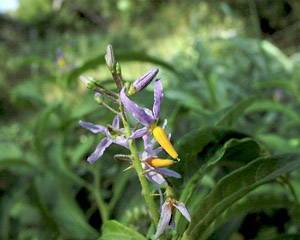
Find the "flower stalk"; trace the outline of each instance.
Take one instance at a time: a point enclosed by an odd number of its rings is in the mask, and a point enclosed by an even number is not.
[[[142,194],[150,211],[155,226],[157,226],[159,219],[159,215],[152,195],[149,186],[147,179],[144,174],[144,171],[142,167],[137,148],[133,140],[128,140],[130,150],[132,154],[132,160],[133,166],[135,170],[137,173],[142,189]],[[124,132],[126,137],[128,138],[132,135],[131,130],[124,111],[121,111],[122,115],[122,119],[124,127]],[[120,101],[121,107],[120,105],[121,110],[122,108],[124,109],[123,105]]]

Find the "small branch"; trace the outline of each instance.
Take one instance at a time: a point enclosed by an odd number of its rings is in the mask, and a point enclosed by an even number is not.
[[[137,130],[140,123],[138,122],[137,122],[134,128],[133,132],[135,132]]]
[[[123,134],[125,133],[121,130],[112,126],[113,125],[107,125],[107,128],[110,130],[117,132],[121,134]]]
[[[99,87],[96,87],[95,90],[97,92],[114,101],[115,101],[119,100],[113,96],[109,94],[107,94],[109,93],[105,91]],[[116,95],[117,97],[119,96],[117,95]]]
[[[118,98],[120,96],[118,94],[110,90],[109,90],[103,86],[101,85],[96,85],[101,88],[110,95]]]
[[[117,111],[104,102],[101,102],[100,104],[105,107],[109,110],[118,115],[120,115],[120,112]]]

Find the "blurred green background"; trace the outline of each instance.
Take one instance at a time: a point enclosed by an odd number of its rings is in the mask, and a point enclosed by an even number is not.
[[[265,151],[273,153],[300,152],[300,108],[300,46],[300,2],[296,0],[263,1],[215,1],[101,0],[19,0],[15,10],[0,12],[0,239],[95,239],[99,237],[103,218],[97,209],[102,205],[107,208],[108,218],[116,219],[146,235],[150,221],[144,201],[140,195],[140,187],[134,172],[122,172],[128,166],[114,160],[112,155],[125,151],[114,145],[93,165],[86,163],[86,159],[103,136],[93,135],[78,126],[79,119],[105,125],[111,122],[113,115],[94,103],[93,94],[77,79],[80,74],[92,76],[100,80],[109,88],[115,87],[104,62],[105,46],[112,43],[117,59],[121,63],[123,76],[126,81],[134,81],[153,67],[159,67],[164,89],[164,100],[161,112],[161,119],[167,118],[173,133],[172,140],[175,144],[186,132],[196,128],[214,125],[224,110],[244,99],[254,96],[254,100],[236,123],[228,123],[229,127],[252,136],[265,147]],[[211,239],[264,239],[265,234],[286,233],[288,224],[293,227],[287,208],[277,208],[272,210],[255,212],[241,217],[230,233],[217,234]],[[153,85],[135,98],[142,105],[150,107],[153,100]],[[181,185],[190,176],[192,169],[178,169],[184,176]],[[232,169],[220,165],[221,174]],[[190,166],[200,165],[197,159]],[[300,186],[295,191],[299,197]]]

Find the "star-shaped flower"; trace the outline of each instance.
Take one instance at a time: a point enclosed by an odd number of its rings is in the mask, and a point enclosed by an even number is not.
[[[93,133],[98,133],[100,132],[106,136],[106,137],[102,139],[98,146],[97,146],[95,151],[89,156],[87,160],[89,163],[93,163],[100,158],[103,154],[106,148],[110,146],[113,143],[129,148],[128,143],[126,138],[123,134],[119,133],[123,131],[124,130],[119,128],[120,122],[120,117],[118,114],[114,119],[112,125],[112,129],[99,125],[95,125],[92,123],[87,122],[79,121],[80,126],[92,132]]]
[[[156,139],[158,143],[162,146],[167,153],[175,159],[177,159],[178,155],[173,146],[169,140],[161,127],[157,125],[160,112],[160,107],[163,97],[163,88],[160,79],[155,80],[154,93],[154,99],[153,110],[145,108],[141,108],[135,103],[128,98],[125,92],[125,87],[121,90],[120,95],[122,101],[127,110],[132,113],[133,117],[145,127],[140,129],[136,131],[131,135],[129,139],[133,139],[142,137],[150,133],[153,133],[153,135]]]
[[[163,205],[162,204],[160,219],[158,224],[156,233],[154,238],[156,239],[160,237],[163,233],[166,227],[169,226],[173,229],[175,229],[175,224],[173,220],[173,216],[174,208],[176,208],[190,223],[191,219],[189,212],[186,207],[184,203],[177,201],[170,197],[168,197]]]
[[[181,175],[174,171],[169,169],[163,168],[163,166],[168,166],[173,164],[173,160],[165,159],[161,159],[157,157],[158,155],[162,150],[162,148],[160,147],[154,150],[154,146],[155,146],[156,141],[154,138],[150,143],[150,138],[149,134],[143,136],[144,144],[144,151],[141,155],[142,164],[143,170],[144,168],[145,175],[149,181],[153,182],[159,185],[163,184],[166,180],[165,181],[165,176],[167,176],[177,178],[181,178]],[[167,127],[167,121],[164,122],[163,128]],[[171,138],[171,134],[169,131],[169,138]]]

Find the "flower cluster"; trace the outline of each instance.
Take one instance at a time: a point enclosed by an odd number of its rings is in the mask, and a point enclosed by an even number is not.
[[[111,46],[108,46],[105,58],[108,66],[115,80],[119,90],[119,94],[108,90],[101,86],[100,83],[90,78],[80,77],[88,88],[98,92],[95,96],[96,102],[107,108],[116,114],[112,124],[107,126],[96,125],[88,122],[79,121],[80,126],[94,133],[101,133],[105,136],[101,141],[94,152],[87,159],[88,163],[93,163],[102,156],[107,147],[114,143],[129,149],[132,153],[132,140],[142,138],[144,143],[144,149],[133,159],[134,155],[126,155],[132,164],[129,168],[133,168],[134,164],[134,160],[139,159],[144,175],[148,180],[156,185],[160,194],[161,204],[160,208],[161,212],[156,234],[155,239],[160,236],[168,225],[174,228],[173,215],[174,208],[178,209],[189,222],[190,220],[190,215],[184,204],[175,200],[172,195],[168,194],[165,203],[163,203],[163,195],[160,188],[160,185],[167,183],[169,189],[170,187],[167,177],[181,178],[180,174],[164,167],[170,166],[179,161],[178,155],[171,142],[171,134],[166,119],[162,127],[158,126],[159,121],[160,109],[163,98],[163,89],[161,79],[156,79],[154,85],[154,102],[152,110],[139,107],[136,103],[129,99],[129,96],[140,92],[147,87],[156,76],[159,70],[155,67],[140,78],[133,82],[127,92],[118,68],[118,64],[115,60]],[[126,117],[127,113],[131,113],[132,115],[143,127],[139,129],[129,129],[129,135],[125,128],[129,124]],[[115,103],[119,103],[119,111],[114,109],[104,102],[102,95],[111,98]],[[164,150],[170,155],[172,159],[162,159],[157,155]],[[155,148],[157,141],[161,147]],[[124,127],[119,126],[122,119]],[[168,137],[165,132],[166,128],[168,131]]]

